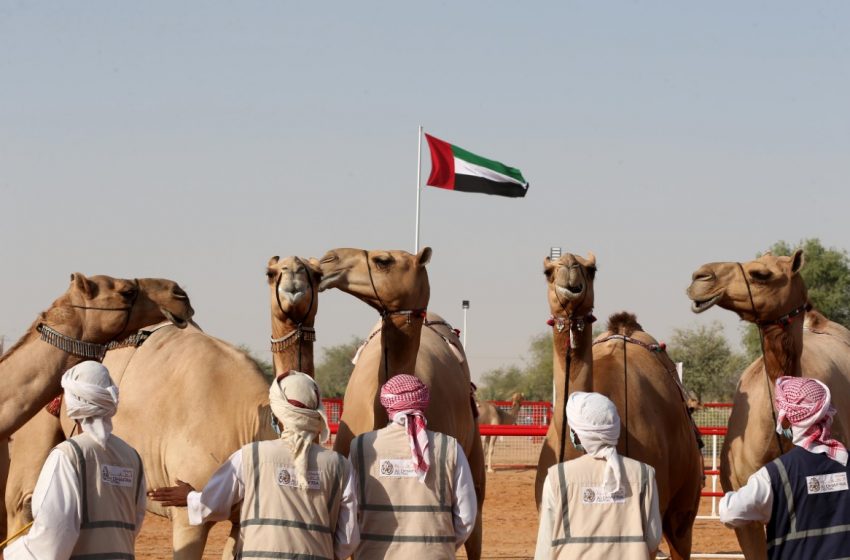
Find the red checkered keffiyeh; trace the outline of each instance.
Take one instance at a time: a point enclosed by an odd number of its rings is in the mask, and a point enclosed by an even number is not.
[[[381,388],[380,401],[386,410],[390,420],[404,426],[407,432],[415,468],[419,476],[419,480],[423,483],[430,465],[430,459],[428,453],[428,440],[424,413],[428,406],[430,398],[429,389],[415,376],[404,374],[394,376]]]
[[[831,425],[836,411],[831,405],[831,395],[828,387],[817,379],[794,377],[780,377],[776,382],[775,404],[777,412],[777,430],[781,432],[783,419],[787,419],[792,426],[793,443],[814,453],[826,453],[829,458],[843,465],[847,465],[848,453],[844,445],[831,437]]]

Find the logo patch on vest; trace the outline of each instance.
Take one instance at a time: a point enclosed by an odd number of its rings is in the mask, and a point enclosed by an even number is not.
[[[618,490],[614,492],[606,492],[603,487],[582,487],[582,504],[600,504],[621,503],[625,503],[625,492],[622,490]]]
[[[134,469],[126,467],[107,465],[103,465],[101,469],[101,477],[103,482],[115,486],[128,487],[132,487],[134,483],[135,473]]]
[[[826,475],[810,476],[806,477],[808,494],[820,494],[848,490],[848,482],[846,473],[835,473]]]
[[[277,482],[280,486],[293,487],[297,487],[298,485],[297,475],[293,467],[289,466],[283,466],[276,469],[276,478]],[[318,470],[307,470],[307,487],[311,490],[318,490],[320,487],[320,478]]]
[[[418,476],[415,469],[414,462],[410,459],[380,459],[380,477],[403,478],[412,478]]]

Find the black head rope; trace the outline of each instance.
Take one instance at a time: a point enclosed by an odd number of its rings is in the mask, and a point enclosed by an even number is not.
[[[811,305],[807,302],[790,312],[775,320],[760,320],[755,306],[750,284],[742,264],[738,261],[737,265],[740,271],[746,286],[755,323],[758,329],[760,346],[762,357],[763,366],[769,399],[769,404],[773,420],[773,426],[775,427],[777,423],[777,417],[773,402],[774,397],[766,362],[764,338],[763,327],[777,324],[783,327],[787,327],[791,319],[811,309]],[[778,432],[774,429],[774,433],[779,451],[781,456],[783,449],[780,437]]]
[[[295,335],[298,345],[298,372],[302,371],[302,353],[304,340],[315,341],[315,329],[312,327],[305,327],[304,323],[309,317],[313,309],[315,298],[315,291],[309,277],[309,272],[307,272],[307,267],[299,257],[294,257],[297,263],[303,267],[308,277],[308,283],[310,297],[308,307],[304,314],[299,320],[295,321],[296,329],[293,333],[277,339],[271,338],[271,351],[277,353],[281,352],[292,344],[291,337]],[[282,270],[278,275],[275,284],[275,294],[278,306],[284,318],[288,316],[283,308],[280,296],[280,284],[283,274]]]
[[[378,292],[374,279],[369,258],[369,251],[363,250],[370,282],[376,299],[380,307],[379,311],[382,321],[382,333],[387,319],[395,315],[402,315],[406,316],[406,323],[410,325],[412,318],[417,317],[425,319],[427,314],[427,309],[397,310],[393,311],[388,309]],[[388,362],[388,350],[386,342],[382,336],[382,349],[384,368],[384,378],[379,380],[381,386],[388,381],[390,376]]]
[[[558,332],[562,332],[565,327],[568,331],[565,344],[565,376],[563,394],[563,402],[561,408],[562,420],[559,446],[558,463],[564,461],[566,446],[567,424],[566,412],[565,408],[569,393],[573,331],[574,327],[579,332],[583,331],[587,323],[592,323],[595,319],[590,312],[584,317],[574,321],[573,316],[567,309],[566,305],[561,300],[556,288],[555,295],[557,300],[561,308],[564,312],[564,317],[553,318],[553,326]],[[570,269],[576,268],[580,271],[586,289],[587,283],[583,267],[577,264],[573,264],[568,267]]]

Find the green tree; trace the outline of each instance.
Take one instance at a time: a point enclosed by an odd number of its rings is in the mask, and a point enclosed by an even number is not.
[[[825,248],[818,238],[804,239],[794,248],[784,241],[779,241],[769,249],[772,254],[778,256],[790,256],[798,247],[804,250],[804,265],[800,273],[807,286],[809,300],[815,308],[831,320],[850,329],[850,258],[845,250],[834,248]],[[752,323],[743,327],[743,343],[751,361],[761,355],[758,329]]]
[[[551,333],[545,332],[531,338],[527,355],[522,366],[510,366],[497,368],[484,373],[478,393],[479,398],[486,400],[507,400],[514,392],[522,392],[527,400],[551,400],[552,388],[552,366],[553,362]]]
[[[322,356],[315,369],[315,378],[320,387],[323,397],[340,397],[344,396],[349,379],[354,367],[351,360],[364,340],[353,336],[350,342],[329,347],[323,349]]]
[[[746,356],[733,352],[723,334],[722,324],[714,322],[709,325],[703,325],[690,329],[675,329],[668,348],[669,357],[675,362],[683,362],[683,384],[702,401],[713,400],[728,400],[734,393],[738,377],[748,363]]]

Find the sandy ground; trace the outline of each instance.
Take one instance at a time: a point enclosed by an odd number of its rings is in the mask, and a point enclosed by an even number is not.
[[[499,470],[488,476],[488,492],[484,510],[484,559],[532,559],[537,529],[537,518],[533,496],[533,490],[535,471],[531,469],[517,470]],[[168,520],[148,514],[136,548],[136,558],[141,559],[155,559],[170,558],[171,529]],[[721,553],[740,552],[733,532],[725,528],[716,520],[698,521],[695,527],[694,552],[708,552]],[[212,531],[204,559],[219,559],[225,538],[229,529],[227,524],[218,524]],[[710,514],[710,499],[703,499],[703,513]]]

